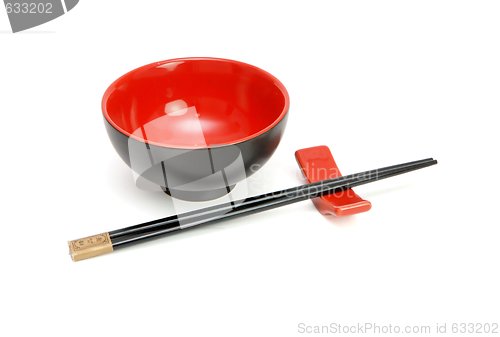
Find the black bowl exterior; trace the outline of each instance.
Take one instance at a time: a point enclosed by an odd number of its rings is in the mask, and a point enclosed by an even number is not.
[[[174,197],[185,200],[196,201],[209,200],[220,197],[229,192],[236,183],[243,180],[255,172],[267,162],[278,146],[284,131],[288,115],[286,114],[273,128],[251,139],[239,143],[198,149],[184,149],[164,147],[145,143],[122,133],[116,129],[105,119],[105,123],[108,135],[115,149],[123,160],[139,177],[161,187],[165,191]]]

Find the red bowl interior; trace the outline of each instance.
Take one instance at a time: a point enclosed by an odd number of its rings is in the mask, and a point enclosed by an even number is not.
[[[254,66],[231,60],[208,58],[184,58],[164,61],[150,64],[134,70],[121,77],[110,86],[103,97],[102,108],[106,120],[121,133],[139,140],[160,146],[178,148],[203,148],[209,146],[218,146],[238,143],[255,137],[267,131],[277,124],[288,113],[289,99],[285,87],[272,75]]]

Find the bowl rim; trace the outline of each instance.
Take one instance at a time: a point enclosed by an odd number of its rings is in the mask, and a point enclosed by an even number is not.
[[[149,144],[164,148],[185,149],[199,149],[214,148],[238,144],[255,138],[267,132],[272,129],[282,121],[287,114],[289,109],[290,103],[289,95],[285,87],[280,80],[270,73],[256,66],[243,62],[230,59],[213,57],[183,57],[153,62],[136,68],[122,75],[112,82],[107,88],[101,100],[101,109],[105,119],[114,129],[128,137],[143,143]],[[127,77],[135,73],[153,68],[164,64],[182,61],[199,61],[201,60],[209,60],[226,62],[252,68],[264,75],[274,82],[283,95],[285,101],[282,110],[277,118],[270,124],[264,128],[248,136],[237,139],[233,141],[223,142],[223,143],[204,146],[174,146],[142,138],[125,130],[115,123],[110,117],[106,108],[106,104],[111,94],[115,89],[117,83]]]

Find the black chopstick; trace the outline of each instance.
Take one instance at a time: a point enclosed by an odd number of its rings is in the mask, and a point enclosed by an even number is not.
[[[69,242],[71,256],[75,261],[103,254],[127,246],[158,237],[187,228],[215,222],[221,220],[260,212],[293,203],[348,189],[360,185],[416,170],[437,164],[436,160],[429,158],[422,160],[405,163],[363,172],[286,189],[223,204],[192,211],[116,230]]]
[[[201,213],[206,214],[210,212],[216,213],[227,213],[235,210],[233,204],[248,204],[267,200],[274,195],[275,196],[278,194],[283,193],[283,191],[278,191],[238,201],[232,203],[230,202],[209,207],[199,210],[195,210],[178,215],[174,215],[164,218],[112,231],[109,232],[111,240],[119,246],[123,240],[118,239],[128,236],[141,234],[169,228],[169,224],[173,226],[190,221],[194,217],[199,217]],[[428,158],[426,159],[395,165],[378,169],[377,173],[381,175],[392,172],[392,171],[414,167],[415,165],[432,162],[433,158]],[[306,186],[320,186],[324,182],[318,182],[313,184],[309,184]],[[301,186],[292,188],[292,190],[303,187]],[[342,178],[346,178],[350,176],[345,176]],[[350,175],[355,176],[360,177],[357,175]]]

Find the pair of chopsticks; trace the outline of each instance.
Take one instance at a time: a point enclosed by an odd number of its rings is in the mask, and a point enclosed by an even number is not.
[[[212,223],[221,220],[256,213],[301,201],[345,190],[357,186],[384,179],[437,164],[437,160],[430,158],[421,160],[390,166],[308,184],[243,199],[188,212],[100,234],[68,242],[72,259],[76,261],[96,256],[151,239],[156,238],[191,227]]]

